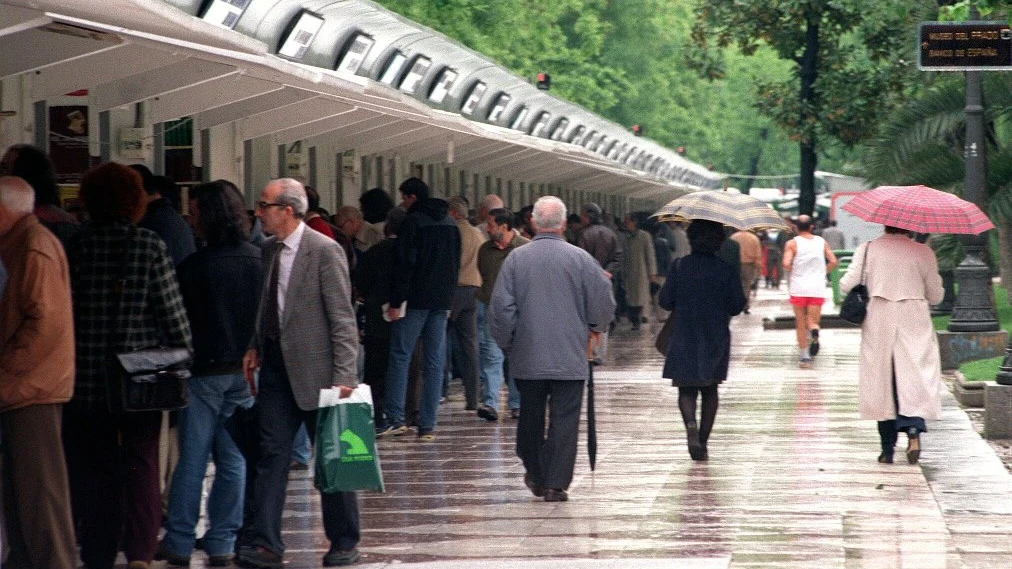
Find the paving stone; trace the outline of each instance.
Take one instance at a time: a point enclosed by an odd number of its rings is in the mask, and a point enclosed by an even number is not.
[[[797,370],[794,330],[763,330],[762,321],[786,312],[785,293],[760,289],[751,314],[734,318],[731,376],[720,389],[721,402],[707,464],[689,460],[674,387],[661,377],[662,357],[651,347],[658,320],[636,336],[619,325],[604,366],[595,369],[599,450],[596,471],[590,472],[582,438],[569,502],[548,504],[533,497],[523,485],[523,467],[514,453],[515,421],[486,422],[463,410],[463,400],[455,396],[441,408],[436,443],[421,445],[412,440],[384,439],[379,444],[388,493],[361,493],[363,535],[360,547],[363,568],[435,569],[830,568],[927,568],[950,569],[1012,567],[1012,477],[946,391],[941,420],[929,422],[919,466],[907,465],[900,440],[896,465],[877,464],[878,440],[875,423],[859,419],[857,409],[859,329],[825,329],[820,337],[823,346],[812,370]],[[317,568],[327,547],[310,472],[299,472],[291,478],[284,524],[288,569]],[[195,554],[193,567],[202,567],[203,555]]]

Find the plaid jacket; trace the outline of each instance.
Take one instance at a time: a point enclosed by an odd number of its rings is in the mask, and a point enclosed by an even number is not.
[[[121,222],[103,226],[89,226],[71,238],[67,245],[67,255],[70,266],[75,329],[77,374],[73,402],[93,406],[104,406],[107,401],[105,381],[106,367],[112,354],[116,352],[159,345],[192,347],[190,329],[172,262],[163,241],[152,231]],[[121,277],[124,281],[121,304],[116,290]]]

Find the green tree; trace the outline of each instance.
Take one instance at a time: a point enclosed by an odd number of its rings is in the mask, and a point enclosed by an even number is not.
[[[689,62],[708,78],[722,78],[727,70],[716,48],[735,46],[745,55],[756,54],[763,45],[773,48],[779,58],[791,65],[789,79],[766,78],[758,80],[755,87],[756,106],[799,145],[800,213],[813,213],[815,200],[814,179],[821,139],[829,138],[848,148],[874,135],[878,121],[900,100],[914,70],[916,25],[925,13],[934,13],[935,3],[921,0],[886,2],[868,0],[701,0],[691,38],[699,50]]]
[[[669,148],[686,147],[688,158],[725,172],[780,173],[789,170],[789,139],[753,106],[750,86],[761,77],[788,78],[789,68],[772,50],[762,49],[751,58],[726,50],[727,77],[716,81],[705,80],[685,64],[694,53],[688,46],[696,0],[624,0],[620,2],[597,0],[380,0],[384,6],[463,43],[523,77],[531,78],[541,71],[552,73],[553,95],[573,102],[626,127],[637,123],[645,127],[646,136]]]
[[[963,155],[965,139],[965,81],[962,74],[945,73],[940,75],[932,87],[887,117],[875,139],[868,144],[865,161],[868,180],[874,184],[906,185],[921,184],[962,195],[965,169]],[[986,137],[988,214],[998,227],[1003,284],[1012,284],[1012,73],[986,72],[981,75],[985,105],[984,117]],[[951,268],[958,264],[963,251],[955,238],[944,238],[935,241],[940,265]]]

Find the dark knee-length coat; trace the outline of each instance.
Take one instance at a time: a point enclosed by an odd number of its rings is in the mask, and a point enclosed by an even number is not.
[[[659,305],[665,309],[673,311],[672,334],[667,348],[663,376],[671,380],[674,387],[705,386],[724,381],[728,372],[730,349],[729,319],[742,311],[746,303],[737,270],[713,254],[693,253],[672,263],[663,287],[659,294]]]

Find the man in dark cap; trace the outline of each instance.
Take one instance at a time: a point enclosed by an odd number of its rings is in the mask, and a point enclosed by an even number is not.
[[[581,218],[584,226],[577,239],[577,245],[588,252],[601,266],[613,283],[613,289],[619,281],[622,262],[622,247],[617,235],[613,230],[603,224],[603,213],[601,207],[591,201],[583,206]],[[602,364],[607,351],[607,333],[601,335],[601,340],[596,349],[592,362],[596,365]]]

